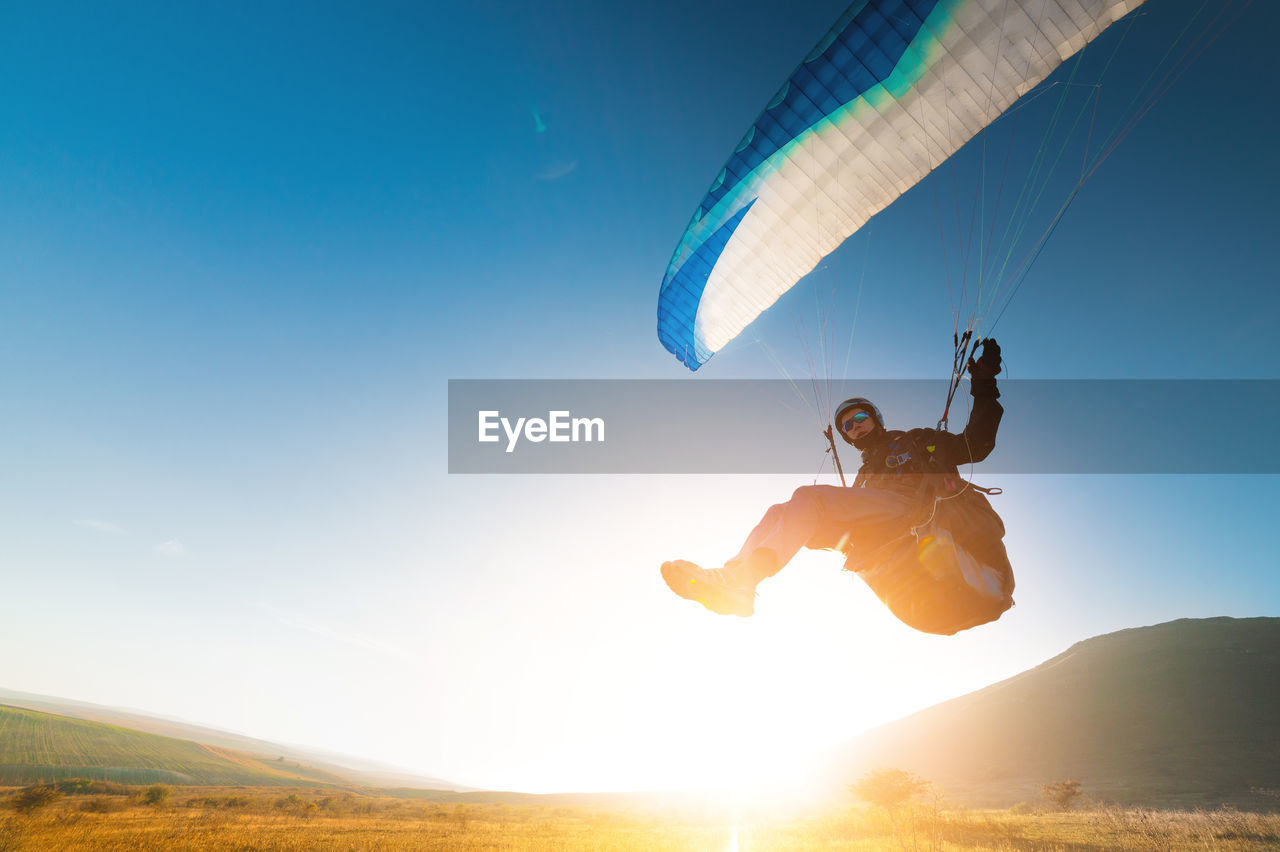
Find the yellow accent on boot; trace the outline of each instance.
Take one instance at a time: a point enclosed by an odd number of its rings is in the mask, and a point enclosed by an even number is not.
[[[720,614],[748,617],[754,613],[755,584],[746,581],[729,569],[705,570],[693,563],[681,559],[663,563],[661,570],[663,578],[670,589],[681,597],[698,602],[711,611]]]

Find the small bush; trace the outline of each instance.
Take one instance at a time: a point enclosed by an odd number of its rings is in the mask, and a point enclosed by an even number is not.
[[[26,787],[19,791],[12,799],[13,807],[20,813],[28,814],[48,805],[62,797],[62,793],[52,786],[42,784]]]
[[[142,795],[142,799],[143,804],[159,807],[166,805],[171,797],[171,790],[167,785],[161,784],[154,784],[147,788]]]
[[[865,775],[849,788],[855,796],[869,803],[881,806],[889,810],[897,808],[929,789],[930,783],[905,770],[897,769],[877,769]]]
[[[297,793],[293,793],[288,796],[274,801],[274,807],[278,809],[297,810],[301,809],[304,805],[304,801]]]
[[[1080,782],[1075,780],[1064,780],[1041,786],[1041,792],[1045,800],[1061,810],[1069,810],[1072,806],[1084,793],[1080,788]]]
[[[1026,802],[1018,802],[1008,809],[1012,815],[1028,815],[1033,814],[1037,811],[1034,806]]]
[[[89,813],[98,813],[102,814],[118,812],[125,809],[127,805],[122,799],[105,796],[96,796],[81,803],[80,810]]]
[[[53,785],[58,792],[67,795],[117,795],[126,796],[134,792],[127,785],[111,781],[80,778],[70,778],[56,781]]]

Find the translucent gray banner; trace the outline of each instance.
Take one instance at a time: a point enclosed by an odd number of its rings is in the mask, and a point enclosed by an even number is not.
[[[948,385],[941,381],[848,380],[819,382],[694,380],[453,380],[449,381],[449,473],[728,474],[814,474],[824,463],[824,418],[844,397],[863,396],[878,404],[890,429],[933,428],[941,415]],[[1005,413],[994,452],[978,467],[989,473],[1124,474],[1280,474],[1280,380],[1012,380],[999,383]],[[949,431],[962,431],[970,404],[966,385],[960,388],[950,414]],[[846,471],[857,470],[858,451],[836,439]]]

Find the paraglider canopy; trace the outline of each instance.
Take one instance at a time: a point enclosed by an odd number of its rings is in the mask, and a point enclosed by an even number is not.
[[[691,370],[697,369],[866,222],[936,168],[1056,68],[1143,0],[1005,0],[855,0],[772,98],[734,150],[696,210],[667,267],[658,299],[658,334],[663,345]]]

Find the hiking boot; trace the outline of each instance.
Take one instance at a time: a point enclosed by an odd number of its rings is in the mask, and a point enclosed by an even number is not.
[[[711,570],[705,570],[691,562],[677,560],[663,563],[661,570],[663,578],[672,591],[684,598],[698,602],[711,611],[720,614],[748,617],[754,614],[755,583],[740,576],[741,572],[729,567]]]

